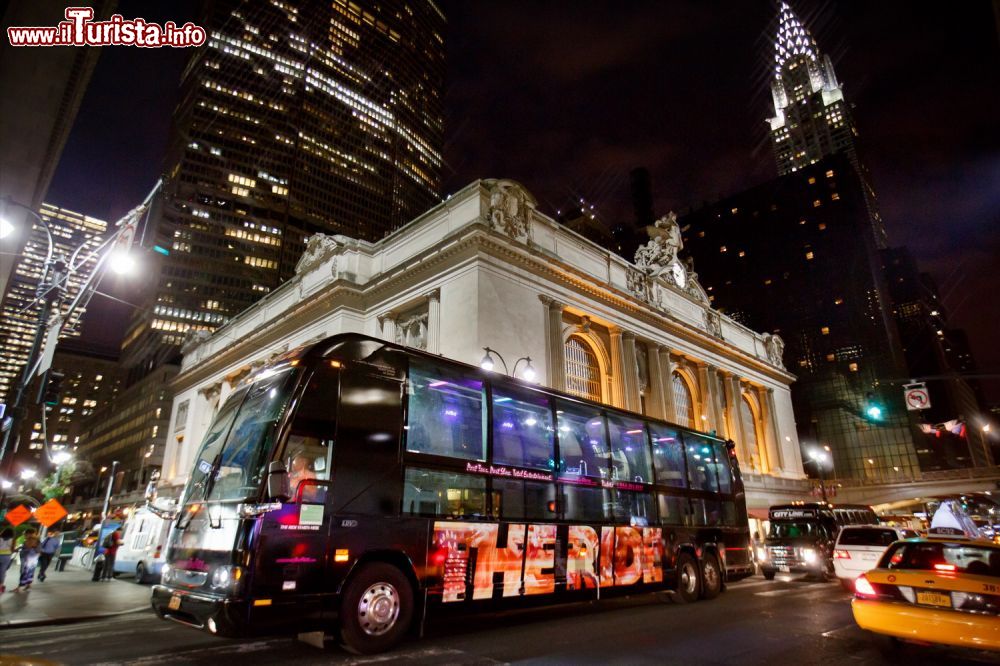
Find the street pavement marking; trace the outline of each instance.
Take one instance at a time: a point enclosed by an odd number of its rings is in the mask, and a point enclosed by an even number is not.
[[[109,630],[84,634],[69,632],[65,635],[40,640],[36,637],[19,643],[10,643],[4,642],[4,649],[9,650],[26,647],[31,648],[33,655],[37,650],[38,654],[64,651],[68,649],[78,649],[78,641],[91,639],[108,638],[121,639],[126,633],[140,633],[145,634],[170,630],[172,626],[137,629],[133,631]],[[38,649],[51,644],[57,644],[62,646],[55,650],[40,650]],[[66,647],[67,638],[72,640],[71,647]]]
[[[773,585],[775,581],[761,580],[760,581],[748,582],[740,581],[733,583],[727,583],[727,586],[734,591],[742,590],[767,585]]]
[[[797,594],[813,592],[820,588],[825,589],[834,589],[826,583],[813,583],[811,584],[760,592],[756,592],[754,596],[770,597],[781,596],[791,594]]]
[[[860,631],[856,624],[853,623],[845,625],[836,629],[824,632],[820,635],[827,638],[844,639],[850,638],[849,634],[855,634]]]
[[[392,653],[352,659],[342,663],[352,666],[390,662],[427,659],[432,658],[440,661],[444,658],[445,663],[455,663],[457,657],[470,657],[478,663],[505,664],[505,662],[490,658],[471,654],[462,650],[447,648],[430,647],[409,651]]]
[[[124,661],[96,662],[93,666],[142,666],[148,664],[159,664],[180,661],[189,656],[200,655],[211,653],[223,655],[228,654],[245,654],[263,651],[278,643],[292,641],[286,638],[279,638],[270,640],[228,644],[215,647],[201,647],[180,651],[171,652],[166,654],[155,654]]]

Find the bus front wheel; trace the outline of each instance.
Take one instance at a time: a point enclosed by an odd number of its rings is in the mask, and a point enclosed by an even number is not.
[[[678,557],[677,566],[677,593],[681,600],[686,603],[691,603],[697,601],[701,595],[701,578],[698,565],[695,559],[689,554],[683,553]]]
[[[342,642],[347,649],[357,654],[372,654],[388,650],[401,640],[407,631],[413,616],[413,591],[409,581],[399,569],[389,564],[381,563],[370,563],[365,565],[348,581],[342,597],[340,620]]]

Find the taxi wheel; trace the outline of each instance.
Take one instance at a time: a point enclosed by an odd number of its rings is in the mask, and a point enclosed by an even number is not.
[[[692,603],[698,600],[701,595],[702,582],[697,561],[690,554],[684,553],[678,557],[677,564],[677,595],[674,597],[685,603]]]
[[[383,563],[372,563],[365,565],[350,578],[343,592],[340,613],[341,638],[345,648],[357,654],[372,654],[389,650],[401,640],[409,628],[414,612],[413,590],[408,579],[397,567]]]
[[[907,646],[905,642],[895,637],[886,635],[874,634],[875,641],[878,649],[887,660],[894,661],[903,655]]]
[[[855,591],[854,582],[852,579],[840,578],[839,581],[842,587],[845,591],[853,593]]]
[[[702,566],[702,582],[701,599],[712,599],[718,596],[722,589],[722,575],[718,560],[713,554],[707,553],[703,559]]]

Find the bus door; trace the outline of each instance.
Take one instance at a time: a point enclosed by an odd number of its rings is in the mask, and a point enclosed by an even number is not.
[[[332,461],[336,438],[336,421],[339,371],[325,364],[314,372],[294,408],[295,412],[280,442],[276,459],[283,463],[288,473],[290,498],[281,508],[265,513],[258,536],[256,565],[253,594],[255,598],[269,598],[276,603],[283,599],[319,598],[330,591],[326,575],[328,568],[328,547],[332,517],[330,502],[332,494]]]

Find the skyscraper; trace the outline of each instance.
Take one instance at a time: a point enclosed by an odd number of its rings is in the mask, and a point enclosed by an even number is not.
[[[876,240],[881,248],[887,243],[870,177],[859,156],[857,142],[858,133],[851,112],[829,56],[822,54],[812,36],[789,5],[783,2],[780,7],[778,28],[775,43],[775,67],[771,87],[774,116],[768,119],[771,141],[779,175],[793,173],[830,155],[844,152],[858,173],[865,190],[866,204],[876,232]]]
[[[305,0],[259,3],[222,0],[210,4],[202,23],[210,35],[205,45],[195,52],[184,73],[165,166],[165,181],[154,234],[146,239],[166,253],[143,308],[135,318],[123,344],[123,361],[142,372],[174,355],[188,330],[213,330],[291,277],[309,235],[319,231],[375,241],[440,200],[443,138],[444,16],[432,0],[327,1]]]
[[[7,405],[11,402],[13,390],[19,380],[35,334],[40,303],[36,301],[37,289],[42,277],[49,246],[45,230],[35,221],[24,245],[20,259],[16,261],[8,288],[0,306],[0,396]],[[100,244],[107,230],[107,222],[46,203],[37,211],[47,223],[51,232],[53,257],[70,257],[77,248],[83,247],[79,256],[83,257]],[[73,273],[68,280],[65,303],[69,303],[89,277],[95,262],[89,262]],[[61,338],[79,337],[77,324],[85,309],[80,307],[67,323]]]

